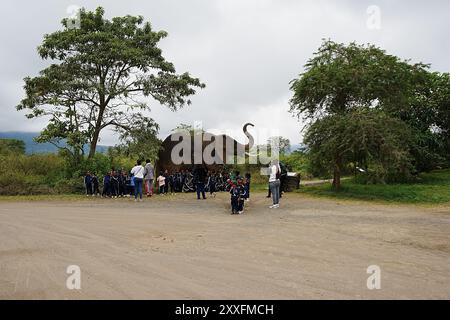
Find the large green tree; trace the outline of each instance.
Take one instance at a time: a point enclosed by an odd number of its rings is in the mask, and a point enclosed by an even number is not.
[[[41,136],[39,140],[57,143],[63,140],[67,141],[77,156],[83,153],[83,147],[87,142],[90,146],[89,159],[94,156],[101,132],[107,128],[119,131],[132,131],[137,129],[137,125],[146,128],[153,124],[153,120],[139,115],[141,111],[149,110],[149,106],[143,96],[150,97],[174,111],[190,103],[188,97],[204,86],[199,79],[191,77],[188,73],[177,74],[174,65],[164,58],[158,44],[160,40],[167,36],[166,32],[153,30],[149,22],[145,22],[142,16],[132,16],[116,17],[110,20],[104,18],[104,10],[99,7],[93,12],[82,9],[80,13],[80,28],[72,28],[67,18],[62,21],[63,29],[47,35],[37,50],[41,58],[51,61],[51,65],[40,72],[39,76],[25,78],[25,97],[18,106],[18,110],[29,110],[28,118],[45,116],[50,118],[49,124]]]
[[[448,125],[438,119],[445,118],[445,110],[448,105],[448,88],[445,83],[448,75],[444,74],[434,74],[429,71],[429,66],[422,63],[413,64],[392,55],[372,45],[360,45],[353,43],[346,45],[326,40],[305,66],[305,72],[291,82],[291,89],[294,93],[290,103],[291,107],[290,111],[300,118],[306,119],[309,127],[317,121],[325,118],[343,121],[348,114],[352,114],[356,111],[370,109],[383,111],[384,115],[400,120],[410,127],[410,137],[405,137],[408,142],[407,146],[410,153],[414,158],[413,162],[417,170],[424,170],[436,165],[439,157],[438,152],[443,152],[441,146],[446,139],[438,139],[438,133],[442,136],[447,132]],[[311,144],[315,135],[309,135]],[[366,125],[370,126],[374,122],[367,121]],[[336,130],[344,127],[334,125]],[[340,116],[333,118],[327,117]]]
[[[367,108],[363,108],[342,114],[335,114],[326,116],[316,121],[309,127],[304,140],[308,146],[311,164],[314,168],[324,171],[330,171],[333,175],[333,186],[338,190],[341,185],[341,176],[345,169],[350,164],[364,168],[373,178],[372,182],[388,182],[400,178],[409,177],[411,172],[411,161],[408,149],[409,140],[411,136],[410,129],[403,121],[389,116],[378,110]]]
[[[305,72],[291,82],[291,90],[295,93],[290,101],[291,107],[290,111],[298,116],[313,120],[329,114],[341,114],[362,107],[376,107],[388,109],[396,109],[402,106],[409,106],[411,96],[416,88],[417,78],[427,72],[428,66],[421,63],[417,64],[411,64],[396,57],[388,54],[384,51],[372,45],[360,45],[353,43],[346,45],[326,40],[305,66]]]

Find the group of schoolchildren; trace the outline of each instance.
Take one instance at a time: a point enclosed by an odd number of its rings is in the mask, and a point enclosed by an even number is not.
[[[99,178],[95,173],[87,172],[84,178],[84,182],[87,196],[99,196],[109,198],[130,197],[136,194],[136,187],[134,175],[124,170],[115,170],[114,168],[103,177],[103,187],[101,193]],[[231,214],[243,214],[246,201],[250,200],[250,180],[251,176],[247,173],[243,178],[238,171],[229,174],[217,173],[209,171],[207,174],[205,183],[200,185],[206,186],[211,196],[215,198],[216,192],[223,190],[217,190],[217,182],[223,182],[225,186],[224,190],[229,191],[231,198]],[[156,181],[160,195],[164,195],[168,193],[174,193],[183,192],[183,187],[187,179],[191,176],[195,180],[195,176],[188,170],[182,170],[171,174],[166,170],[157,177]],[[147,162],[147,166],[142,168],[151,173],[151,178],[145,175],[143,176],[149,178],[144,183],[145,193],[149,196],[153,196],[153,168],[147,168],[150,162]],[[194,185],[199,196],[199,181],[194,181]]]
[[[84,178],[84,182],[87,196],[98,196],[114,198],[123,197],[134,194],[134,182],[131,176],[126,172],[122,170],[117,171],[113,169],[103,177],[103,187],[101,192],[100,187],[99,178],[95,173],[87,172]]]
[[[170,192],[171,194],[183,192],[183,185],[185,184],[186,180],[191,173],[189,170],[184,170],[178,171],[172,174],[167,169],[163,173],[158,176],[156,180],[158,188],[160,194],[167,194]]]
[[[231,215],[238,214],[243,214],[244,210],[245,202],[250,200],[250,180],[251,176],[247,173],[245,177],[241,177],[239,172],[237,171],[231,177],[228,182],[231,186],[229,191],[231,196]]]

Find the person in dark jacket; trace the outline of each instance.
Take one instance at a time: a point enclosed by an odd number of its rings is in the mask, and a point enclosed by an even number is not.
[[[110,184],[111,194],[112,198],[117,198],[119,193],[119,180],[118,175],[116,171],[112,171],[111,176],[111,180]]]
[[[126,194],[126,185],[127,175],[125,171],[123,170],[122,170],[119,175],[118,178],[119,187],[118,188],[118,194],[120,197],[124,197]]]
[[[180,179],[181,189],[181,191],[184,185],[186,180],[186,174],[185,170],[181,170],[180,175]]]
[[[177,193],[182,191],[182,187],[181,176],[180,172],[176,171],[173,177],[174,191]]]
[[[229,192],[231,196],[231,213],[232,215],[237,214],[238,210],[239,188],[238,190],[238,187],[236,185],[231,182],[231,187]]]
[[[162,176],[165,178],[164,193],[164,194],[168,194],[169,192],[169,185],[170,175],[167,169],[166,169],[163,174]]]
[[[246,194],[245,196],[245,200],[248,201],[250,200],[250,189],[251,179],[251,175],[250,173],[246,173],[245,175],[245,179],[244,186]]]
[[[205,167],[201,165],[197,165],[194,169],[193,176],[194,183],[196,187],[197,197],[198,200],[200,200],[200,195],[201,193],[203,199],[206,199],[205,189],[205,185],[207,174]]]
[[[176,192],[175,189],[175,175],[171,173],[168,176],[167,180],[168,188],[169,189],[171,194],[174,194]]]
[[[93,173],[92,176],[92,181],[93,195],[98,196],[100,196],[99,184],[99,180],[97,175],[95,174],[97,173]]]
[[[242,179],[238,179],[238,183],[237,185],[230,181],[231,185],[230,193],[231,195],[231,204],[232,214],[243,214],[244,210],[244,200],[246,192],[245,191],[244,184]]]
[[[244,209],[245,201],[247,193],[245,187],[244,181],[243,179],[239,179],[238,182],[239,193],[238,204],[238,214],[242,214],[244,213]]]
[[[111,192],[110,188],[111,184],[111,176],[109,172],[104,176],[103,183],[102,197],[109,197],[111,196]]]
[[[209,172],[208,175],[207,185],[210,193],[211,198],[216,196],[216,186],[217,180],[215,172]]]
[[[92,182],[92,176],[90,172],[88,171],[85,176],[84,179],[84,181],[86,193],[87,196],[92,196],[93,189],[91,188],[93,187]]]

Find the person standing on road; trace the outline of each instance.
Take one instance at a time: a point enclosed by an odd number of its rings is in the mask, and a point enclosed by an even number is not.
[[[145,169],[142,165],[142,161],[138,159],[136,166],[131,170],[131,174],[134,176],[135,192],[135,201],[138,201],[138,195],[139,197],[139,201],[142,201],[143,191],[143,185],[144,173]]]
[[[85,176],[84,179],[84,181],[86,193],[87,196],[92,196],[93,194],[92,176],[90,172],[88,171]]]
[[[166,187],[165,189],[166,183],[166,179],[164,175],[162,174],[160,174],[157,179],[159,190],[159,194],[161,195],[165,195],[165,193]]]
[[[149,159],[147,159],[146,162],[144,174],[144,179],[146,191],[147,196],[150,197],[153,195],[153,189],[154,173],[154,169]]]
[[[99,180],[97,175],[95,174],[97,173],[93,173],[92,175],[92,179],[93,195],[96,196],[100,196],[99,184]]]
[[[199,201],[200,199],[200,193],[205,201],[206,197],[205,190],[205,185],[207,174],[207,170],[203,167],[205,166],[197,165],[194,170],[194,182],[196,186],[197,198]]]
[[[268,208],[272,209],[276,209],[280,207],[279,203],[280,199],[280,180],[281,170],[279,164],[277,160],[273,160],[269,169],[269,186],[272,196],[273,204]]]
[[[111,195],[111,177],[110,172],[107,172],[103,179],[103,186],[102,197],[110,197]]]

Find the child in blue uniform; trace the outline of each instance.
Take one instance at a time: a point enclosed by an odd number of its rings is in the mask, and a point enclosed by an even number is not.
[[[245,176],[245,181],[244,185],[246,193],[245,198],[246,201],[249,201],[250,199],[250,191],[251,175],[250,173],[246,173]]]
[[[238,199],[238,214],[243,214],[244,210],[244,204],[247,194],[243,179],[238,179],[239,198]]]
[[[93,192],[92,180],[92,176],[90,172],[88,171],[85,176],[84,179],[84,181],[86,193],[87,196],[92,196]]]
[[[119,177],[116,171],[113,170],[111,173],[110,178],[110,187],[112,198],[117,198],[119,195]]]
[[[103,186],[102,197],[109,197],[111,194],[110,186],[111,178],[109,171],[104,177],[103,182]]]
[[[99,184],[99,180],[95,172],[94,174],[93,172],[92,177],[93,194],[95,196],[100,196]]]
[[[230,191],[231,199],[231,203],[232,215],[237,214],[238,214],[239,210],[239,199],[240,191],[237,185],[236,185],[232,183],[231,186]]]

